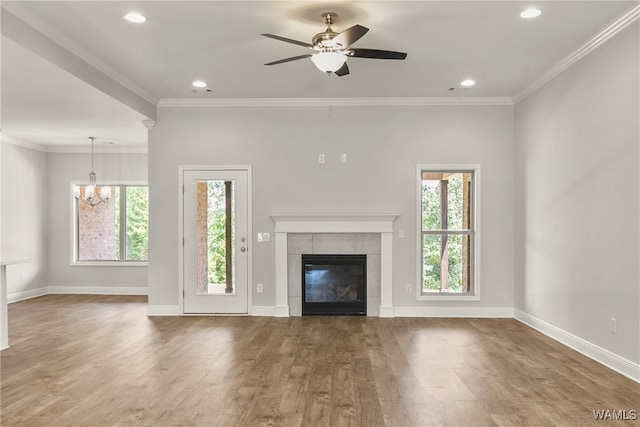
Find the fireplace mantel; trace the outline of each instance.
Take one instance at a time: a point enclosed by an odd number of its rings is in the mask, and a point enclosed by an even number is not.
[[[393,240],[393,224],[398,215],[394,214],[272,214],[270,216],[275,224],[276,278],[276,316],[285,317],[290,316],[288,297],[288,267],[287,234],[292,233],[381,233],[381,278],[380,317],[393,317],[392,292]]]
[[[288,233],[382,233],[393,232],[393,223],[398,216],[394,214],[274,214],[270,216],[275,223],[275,232]]]

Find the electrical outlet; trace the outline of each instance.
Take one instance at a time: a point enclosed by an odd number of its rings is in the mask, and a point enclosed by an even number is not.
[[[403,229],[399,229],[398,232],[398,237],[400,238],[404,238],[405,236],[405,230]]]
[[[412,286],[411,284],[407,284],[406,287],[406,293],[412,293]]]
[[[617,322],[616,318],[611,317],[611,332],[614,334],[618,333],[617,332]]]
[[[258,283],[257,286],[257,293],[263,293],[263,285],[262,283]]]
[[[341,154],[341,155],[340,159],[341,163],[346,164],[347,162],[347,154]]]
[[[318,163],[320,164],[324,164],[325,162],[325,155],[323,154],[319,154],[318,157]]]

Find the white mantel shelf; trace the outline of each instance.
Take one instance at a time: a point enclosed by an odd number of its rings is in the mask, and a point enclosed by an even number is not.
[[[374,233],[393,232],[393,223],[399,215],[395,214],[272,214],[270,216],[275,224],[275,233]]]
[[[276,278],[276,316],[286,317],[290,315],[288,301],[288,253],[287,249],[289,233],[379,233],[381,237],[381,294],[380,317],[393,317],[392,292],[393,240],[393,223],[399,215],[395,214],[272,214],[270,216],[275,224]]]

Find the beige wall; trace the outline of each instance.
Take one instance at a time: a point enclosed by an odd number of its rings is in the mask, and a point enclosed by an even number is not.
[[[640,362],[640,235],[639,224],[640,162],[639,31],[636,23],[558,76],[516,106],[516,259],[515,307],[547,323],[636,363]],[[617,319],[617,333],[611,333],[611,318]]]
[[[32,292],[47,287],[48,265],[48,249],[47,245],[48,227],[46,218],[48,213],[48,203],[47,180],[48,173],[47,154],[43,152],[2,142],[1,173],[2,177],[1,204],[2,210],[1,219],[2,223],[1,250],[2,257],[8,259],[26,259],[29,263],[7,266],[7,291],[11,299],[29,296]]]
[[[89,172],[90,158],[88,153],[48,153],[49,176],[47,189],[50,198],[48,219],[50,232],[48,240],[49,258],[48,281],[50,287],[61,287],[68,289],[89,287],[124,288],[147,288],[147,266],[129,266],[125,267],[113,266],[71,266],[71,211],[72,207],[70,191],[72,181],[87,182]],[[104,181],[121,182],[147,182],[147,154],[115,153],[113,154],[95,154],[95,169],[99,183]]]
[[[179,290],[178,169],[179,165],[251,165],[253,173],[253,235],[250,241],[253,255],[253,306],[275,306],[275,269],[274,242],[257,244],[255,233],[274,231],[274,225],[269,215],[275,213],[397,213],[396,231],[401,228],[407,233],[405,238],[394,237],[393,299],[396,306],[434,306],[513,307],[513,106],[436,106],[429,107],[300,107],[196,108],[192,107],[160,108],[156,126],[150,133],[149,150],[150,214],[151,218],[149,280],[150,306],[177,306]],[[406,284],[416,285],[417,259],[417,170],[417,164],[480,164],[482,168],[482,274],[482,300],[478,302],[424,302],[405,292]],[[255,283],[264,283],[264,293],[255,293]],[[348,155],[348,163],[342,165],[339,160],[342,153]],[[326,164],[318,164],[318,154],[325,154]]]

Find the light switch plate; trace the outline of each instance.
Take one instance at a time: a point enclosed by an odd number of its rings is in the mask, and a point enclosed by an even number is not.
[[[269,242],[270,240],[270,233],[258,233],[257,236],[257,241],[260,243],[265,242]]]

